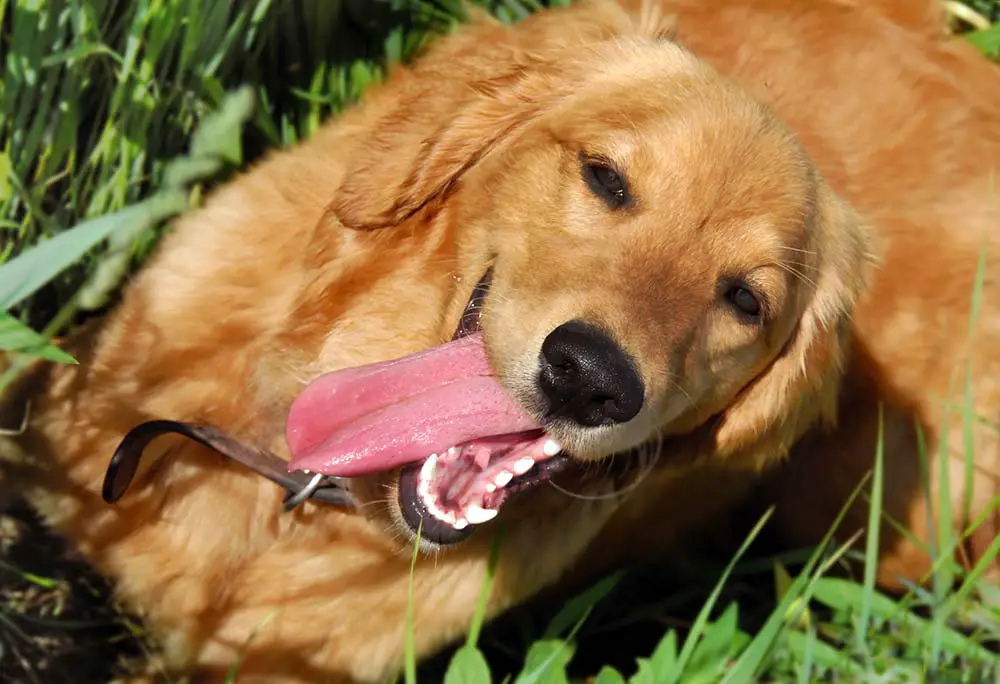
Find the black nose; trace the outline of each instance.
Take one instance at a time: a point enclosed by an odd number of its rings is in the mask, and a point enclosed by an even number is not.
[[[644,385],[631,358],[606,333],[595,327],[574,319],[561,325],[550,333],[543,342],[541,357],[540,386],[549,403],[550,414],[569,418],[584,426],[598,426],[625,422],[635,417],[643,405]]]

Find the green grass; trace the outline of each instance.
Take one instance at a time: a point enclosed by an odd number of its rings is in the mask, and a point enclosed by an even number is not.
[[[103,312],[115,300],[127,275],[143,263],[170,217],[198,205],[205,192],[266,150],[305,138],[384,76],[385,64],[407,59],[432,33],[446,31],[461,15],[459,0],[333,0],[202,2],[195,0],[0,0],[0,54],[4,59],[0,117],[0,350],[15,352],[13,365],[0,373],[0,391],[22,371],[25,361],[39,356],[59,364],[73,361],[50,343],[83,317]],[[593,676],[599,683],[811,681],[972,682],[1000,680],[994,652],[1000,641],[1000,594],[979,581],[988,561],[1000,551],[997,539],[986,558],[967,573],[952,561],[963,536],[942,524],[929,547],[936,560],[930,591],[915,587],[905,596],[890,599],[874,590],[874,563],[866,562],[859,582],[830,578],[825,573],[853,551],[831,539],[797,557],[754,557],[749,543],[723,568],[707,564],[682,581],[671,575],[672,591],[665,591],[662,569],[642,569],[607,578],[563,607],[517,611],[492,626],[481,624],[489,577],[466,643],[436,665],[407,662],[406,681],[419,681],[553,683]],[[988,55],[1000,56],[1000,0],[968,0],[967,39]],[[865,557],[873,557],[882,520],[881,439],[871,477],[856,493],[871,505]],[[505,21],[513,22],[548,4],[527,0],[478,1]],[[0,571],[30,586],[53,589],[53,580],[3,565]],[[967,405],[941,409],[961,412],[971,478],[971,425],[977,419]],[[0,605],[0,648],[5,630],[19,630],[16,606]],[[969,306],[978,313],[984,261]]]

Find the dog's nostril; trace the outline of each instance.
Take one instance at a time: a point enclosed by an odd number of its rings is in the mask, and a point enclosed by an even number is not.
[[[565,363],[553,364],[551,370],[552,375],[565,380],[572,380],[577,372],[576,368],[571,364],[563,362]]]
[[[643,405],[644,385],[631,358],[611,337],[596,327],[574,320],[559,326],[548,335],[542,345],[539,385],[549,404],[549,414],[569,418],[584,426],[593,426],[627,422],[634,417]]]

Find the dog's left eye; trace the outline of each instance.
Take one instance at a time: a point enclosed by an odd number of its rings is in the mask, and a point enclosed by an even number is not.
[[[756,319],[760,317],[761,313],[761,306],[758,299],[747,287],[740,285],[732,285],[726,293],[726,300],[740,313],[749,318]]]
[[[627,184],[623,176],[609,165],[603,162],[584,159],[582,167],[582,175],[589,188],[611,208],[616,209],[631,204],[631,198],[628,192]]]

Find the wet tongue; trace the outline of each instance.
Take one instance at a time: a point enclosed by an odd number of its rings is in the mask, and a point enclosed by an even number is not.
[[[387,470],[476,439],[540,429],[509,396],[493,376],[486,355],[481,332],[400,359],[329,373],[314,380],[293,403],[287,421],[286,437],[292,456],[289,470],[306,470],[340,476],[353,476]]]

